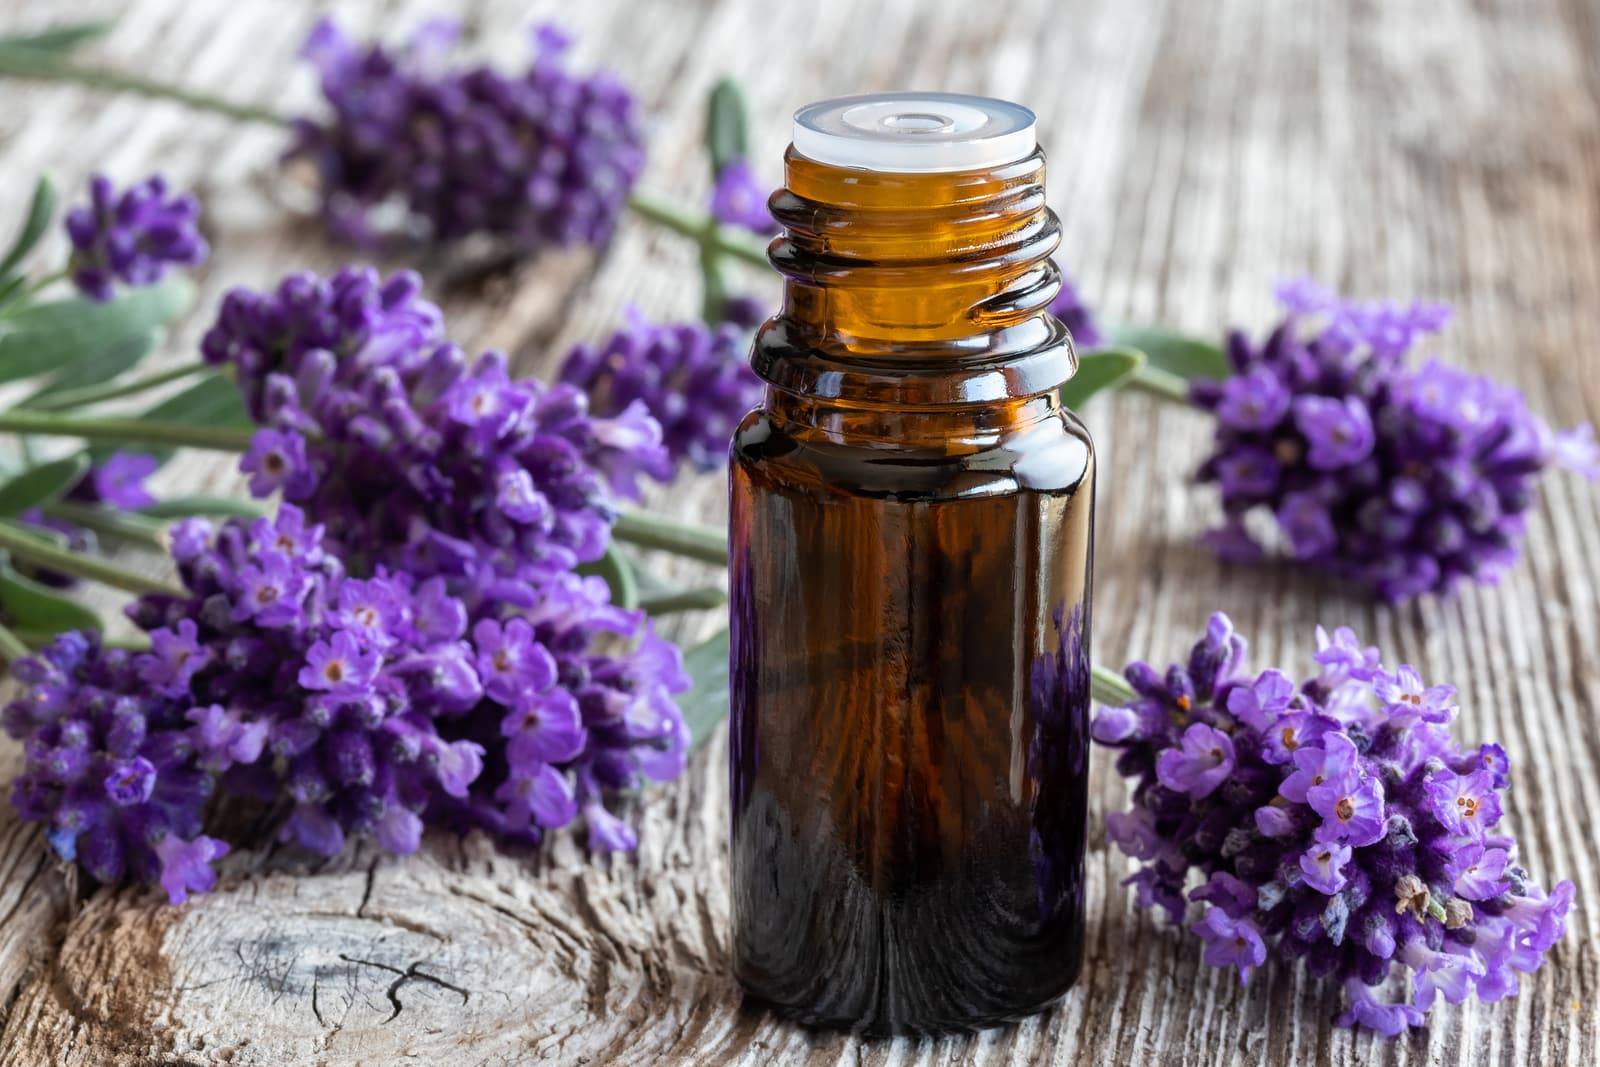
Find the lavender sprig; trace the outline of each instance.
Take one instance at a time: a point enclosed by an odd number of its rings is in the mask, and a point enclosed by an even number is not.
[[[392,50],[379,43],[358,46],[330,19],[317,24],[301,52],[318,70],[329,117],[298,119],[289,159],[309,159],[320,174],[324,216],[335,233],[361,244],[374,240],[373,213],[391,201],[403,204],[409,217],[441,241],[486,232],[526,248],[544,245],[601,244],[609,237],[643,167],[644,147],[637,105],[631,94],[610,74],[573,75],[563,61],[571,38],[550,25],[535,29],[533,63],[519,74],[505,74],[489,66],[448,67],[443,60],[458,32],[454,23],[436,19],[423,24],[404,48]]]
[[[66,215],[65,226],[74,249],[67,269],[75,287],[88,298],[102,303],[113,298],[117,282],[134,288],[154,284],[174,265],[193,267],[203,263],[210,249],[198,229],[199,203],[189,194],[171,195],[161,175],[152,176],[119,192],[107,176],[97,174],[90,180],[88,204],[74,208]]]
[[[1493,582],[1519,557],[1540,477],[1557,466],[1600,477],[1600,452],[1588,425],[1557,434],[1529,409],[1519,391],[1433,360],[1416,367],[1407,361],[1420,341],[1444,328],[1449,311],[1441,306],[1349,303],[1304,282],[1285,285],[1279,293],[1290,315],[1258,346],[1236,331],[1227,340],[1232,376],[1192,382],[1190,400],[1216,417],[1215,450],[1199,469],[1198,478],[1218,485],[1228,521],[1207,538],[1224,558],[1254,561],[1265,551],[1244,521],[1253,511],[1271,514],[1291,556],[1392,601],[1451,590],[1462,581]]]
[[[1500,825],[1509,778],[1508,756],[1497,744],[1461,748],[1448,729],[1458,711],[1452,686],[1427,686],[1411,666],[1385,670],[1378,649],[1362,646],[1349,629],[1317,633],[1317,674],[1298,684],[1281,670],[1244,673],[1245,641],[1225,615],[1216,614],[1186,660],[1162,671],[1136,661],[1124,673],[1137,696],[1124,706],[1100,708],[1091,727],[1096,741],[1120,750],[1116,769],[1136,783],[1131,810],[1107,816],[1108,834],[1140,867],[1129,879],[1142,905],[1157,907],[1202,938],[1206,963],[1237,969],[1243,982],[1272,955],[1284,960],[1304,959],[1312,975],[1341,981],[1348,1001],[1339,1025],[1362,1025],[1392,1036],[1420,1023],[1438,997],[1457,1004],[1472,992],[1491,1002],[1517,991],[1519,974],[1533,972],[1563,935],[1575,888],[1565,880],[1546,893],[1517,862],[1516,841]],[[1400,984],[1398,1000],[1382,987]]]
[[[215,884],[210,865],[228,846],[199,832],[213,791],[289,802],[280,837],[324,856],[338,853],[351,833],[371,834],[389,852],[414,852],[426,823],[485,827],[503,838],[530,841],[582,817],[595,850],[632,849],[637,831],[606,807],[613,793],[682,774],[690,738],[674,698],[690,687],[680,654],[638,614],[613,607],[602,580],[565,575],[536,588],[519,581],[488,579],[475,613],[442,580],[383,568],[355,578],[301,511],[285,504],[274,519],[231,519],[216,530],[200,519],[175,524],[169,540],[183,588],[142,595],[127,613],[151,638],[148,652],[106,649],[93,633],[71,632],[13,666],[24,691],[0,715],[5,731],[24,744],[27,761],[11,797],[24,819],[45,824],[52,848],[101,882],[160,881],[175,904]]]
[[[263,425],[242,463],[257,497],[280,491],[335,534],[339,550],[369,567],[382,565],[466,584],[487,573],[537,582],[602,556],[616,515],[614,498],[635,498],[640,475],[666,480],[673,470],[659,426],[638,402],[611,418],[593,418],[583,394],[573,386],[510,378],[504,356],[491,351],[472,361],[444,339],[440,311],[419,297],[420,280],[406,273],[381,281],[374,271],[347,268],[326,279],[303,273],[286,278],[273,293],[234,289],[201,344],[208,361],[233,366],[251,416]]]
[[[216,881],[210,864],[228,852],[227,844],[200,833],[205,806],[216,781],[201,762],[184,716],[187,704],[151,691],[140,677],[141,656],[103,647],[94,633],[70,632],[36,655],[14,661],[11,671],[23,689],[0,715],[6,734],[24,743],[25,767],[12,784],[11,803],[25,821],[44,824],[49,844],[62,859],[75,862],[100,882],[115,883],[127,877],[160,883],[174,904],[182,903],[190,893],[208,891]]]

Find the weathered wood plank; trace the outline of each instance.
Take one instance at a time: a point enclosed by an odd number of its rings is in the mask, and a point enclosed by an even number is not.
[[[1579,883],[1571,934],[1514,1001],[1439,1009],[1427,1030],[1392,1043],[1331,1028],[1337,998],[1295,968],[1268,969],[1248,990],[1200,963],[1197,947],[1136,908],[1118,883],[1129,867],[1096,830],[1090,841],[1090,951],[1082,983],[1055,1011],[970,1038],[869,1043],[799,1030],[741,1009],[726,972],[725,743],[716,738],[684,781],[646,796],[639,856],[591,865],[570,839],[537,856],[430,836],[421,855],[398,862],[364,848],[322,867],[266,845],[229,856],[218,893],[175,911],[147,891],[98,891],[69,921],[65,893],[34,832],[0,813],[0,1048],[0,1063],[514,1063],[1353,1063],[1588,1064],[1600,1059],[1600,848],[1588,816],[1599,805],[1600,497],[1580,484],[1554,480],[1530,532],[1528,560],[1499,587],[1400,610],[1377,607],[1282,567],[1250,571],[1216,566],[1192,539],[1215,518],[1214,503],[1182,482],[1208,437],[1205,421],[1126,395],[1089,412],[1104,462],[1096,651],[1103,660],[1179,655],[1211,609],[1225,607],[1254,638],[1257,662],[1301,663],[1315,623],[1347,623],[1462,692],[1464,734],[1501,739],[1516,756],[1511,822],[1536,873]],[[1016,96],[1037,107],[1052,160],[1051,192],[1067,231],[1062,258],[1108,318],[1213,330],[1230,321],[1265,325],[1274,278],[1309,271],[1361,294],[1447,298],[1460,308],[1443,353],[1513,381],[1557,424],[1600,417],[1600,73],[1600,13],[1582,0],[1217,3],[881,3],[650,2],[561,8],[583,58],[619,66],[653,113],[649,189],[700,198],[707,184],[698,144],[703,94],[722,72],[742,78],[757,118],[755,159],[774,180],[792,106],[829,93],[922,84]],[[127,178],[157,166],[202,190],[217,257],[204,274],[201,302],[163,358],[183,359],[226,285],[267,284],[290,268],[328,269],[346,257],[268,196],[280,136],[152,103],[0,82],[0,156],[13,187],[44,166],[72,187],[97,166]],[[692,254],[682,243],[633,223],[604,254],[563,253],[442,295],[462,342],[505,347],[528,372],[548,369],[571,340],[602,334],[628,302],[660,316],[693,313]],[[97,55],[244,99],[305,107],[312,87],[290,58],[314,10],[262,0],[105,0],[71,12],[128,10]],[[474,44],[509,60],[519,52],[524,3],[465,3]],[[715,522],[723,513],[721,480],[710,476],[658,496],[660,506]],[[365,1],[338,5],[360,29],[393,32],[432,5]],[[238,477],[217,457],[184,457],[162,481],[234,489]],[[1126,803],[1124,786],[1102,765],[1094,773],[1091,820]],[[25,0],[0,16],[0,31],[63,17],[49,0]],[[442,285],[462,265],[428,260],[429,279]],[[21,210],[11,196],[0,202],[0,224]]]

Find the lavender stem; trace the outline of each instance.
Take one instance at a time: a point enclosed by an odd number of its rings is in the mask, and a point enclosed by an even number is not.
[[[249,427],[206,426],[143,420],[132,418],[104,418],[80,417],[22,410],[0,412],[0,430],[23,434],[74,437],[86,440],[101,440],[127,444],[186,447],[236,453],[246,452],[256,431]]]
[[[97,582],[140,595],[151,593],[183,596],[183,591],[163,581],[128,571],[97,557],[64,550],[30,533],[8,520],[0,520],[0,548],[15,557],[54,571]]]
[[[67,61],[54,54],[16,45],[0,45],[0,74],[36,80],[69,82],[91,87],[131,92],[153,98],[173,100],[194,108],[221,114],[237,119],[287,126],[292,120],[269,109],[226,101],[211,95],[168,83],[112,69]]]
[[[196,361],[184,364],[131,381],[115,381],[63,391],[41,397],[29,405],[30,410],[42,412],[63,411],[136,394],[175,381],[209,372],[215,372],[215,368],[205,363]]]

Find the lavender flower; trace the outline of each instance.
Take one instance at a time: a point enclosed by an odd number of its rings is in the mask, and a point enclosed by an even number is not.
[[[1406,359],[1419,341],[1443,328],[1449,313],[1440,306],[1347,303],[1306,282],[1279,291],[1290,316],[1258,348],[1236,331],[1227,344],[1235,375],[1223,381],[1194,381],[1192,402],[1217,416],[1215,447],[1197,477],[1218,484],[1228,520],[1207,538],[1225,559],[1256,560],[1264,550],[1245,525],[1245,516],[1258,509],[1273,515],[1290,555],[1392,601],[1451,589],[1463,579],[1490,583],[1518,558],[1540,475],[1557,466],[1600,477],[1600,455],[1588,425],[1559,435],[1531,412],[1518,391],[1436,362],[1413,366]]]
[[[1473,991],[1491,1001],[1516,992],[1519,974],[1533,972],[1562,936],[1575,889],[1565,881],[1546,894],[1515,861],[1516,843],[1500,824],[1508,764],[1499,746],[1459,747],[1448,728],[1457,711],[1450,686],[1427,687],[1411,667],[1386,670],[1376,649],[1361,646],[1350,630],[1317,631],[1316,674],[1296,686],[1283,672],[1243,673],[1245,643],[1226,616],[1217,614],[1187,660],[1163,671],[1135,662],[1124,673],[1136,696],[1126,707],[1100,709],[1092,725],[1095,740],[1120,750],[1117,771],[1136,782],[1131,811],[1107,816],[1108,835],[1141,866],[1130,879],[1143,905],[1160,907],[1177,924],[1198,906],[1189,928],[1206,942],[1206,963],[1237,967],[1242,981],[1272,953],[1286,960],[1304,958],[1312,975],[1342,981],[1349,1001],[1340,1025],[1362,1025],[1392,1036],[1420,1023],[1439,995],[1455,1004]],[[1382,989],[1409,974],[1409,996],[1394,1001]]]
[[[770,234],[776,230],[777,225],[768,207],[768,190],[759,180],[753,168],[746,159],[738,158],[731,161],[717,173],[711,196],[710,210],[713,217],[723,224],[740,227],[761,235]]]
[[[208,891],[216,881],[210,863],[228,852],[228,845],[200,833],[204,807],[214,785],[213,777],[201,764],[184,715],[187,704],[144,686],[141,673],[149,657],[103,648],[93,633],[65,633],[36,655],[16,662],[11,669],[23,690],[0,714],[6,732],[24,745],[25,765],[12,787],[11,802],[24,820],[44,824],[50,845],[63,860],[77,863],[99,882],[114,884],[127,877],[159,883],[177,905],[191,893]]]
[[[233,365],[251,415],[264,426],[243,464],[257,496],[280,490],[337,538],[332,548],[367,572],[380,564],[422,578],[440,575],[458,586],[486,570],[536,583],[603,555],[615,513],[613,498],[635,498],[640,474],[665,480],[673,471],[658,425],[638,402],[623,405],[613,418],[592,418],[582,392],[569,385],[510,379],[504,356],[490,351],[471,363],[460,349],[444,341],[439,309],[420,299],[417,276],[401,273],[381,282],[374,271],[346,268],[327,280],[306,273],[288,276],[272,294],[236,288],[226,296],[217,322],[201,343],[208,361]]]
[[[326,119],[300,118],[288,158],[310,160],[321,176],[324,218],[336,236],[363,244],[374,241],[377,209],[398,203],[431,238],[442,241],[482,232],[526,248],[544,245],[600,244],[609,238],[643,164],[643,143],[636,103],[628,91],[608,73],[575,76],[563,66],[568,37],[549,26],[534,32],[534,60],[523,73],[505,74],[488,67],[446,67],[444,58],[457,33],[454,24],[438,19],[425,24],[404,48],[392,51],[377,43],[361,48],[329,19],[314,28],[301,52],[317,69],[330,114]]]
[[[89,183],[90,204],[71,209],[64,223],[74,249],[68,267],[73,283],[86,298],[102,302],[112,299],[117,281],[134,288],[159,282],[171,265],[196,266],[206,259],[209,247],[198,231],[198,204],[191,195],[169,196],[165,178],[155,175],[119,193],[107,177],[96,174]]]
[[[699,324],[653,325],[631,312],[628,323],[600,346],[581,344],[572,349],[560,368],[560,380],[587,392],[597,414],[619,415],[638,403],[661,424],[664,444],[674,463],[685,460],[701,471],[724,465],[734,429],[745,414],[759,403],[763,385],[746,360],[744,337],[733,324],[710,330]]]
[[[480,745],[488,753],[485,770],[465,797],[440,802],[440,815],[457,828],[480,826],[504,838],[534,842],[583,814],[592,850],[630,850],[638,844],[634,830],[609,812],[601,801],[606,792],[637,789],[645,780],[666,781],[682,774],[689,735],[673,697],[691,686],[676,647],[657,636],[642,614],[611,606],[604,580],[567,574],[553,579],[537,590],[518,582],[495,581],[485,600],[498,606],[474,625],[470,634],[487,695],[469,715],[440,724],[445,736]]]
[[[68,493],[71,499],[91,503],[104,504],[116,509],[135,510],[154,503],[155,499],[144,483],[161,465],[156,456],[140,453],[116,452],[91,466],[86,476]]]
[[[281,837],[322,855],[337,854],[351,833],[369,833],[390,852],[414,852],[426,823],[482,827],[508,839],[534,841],[583,815],[594,849],[633,848],[635,831],[604,807],[609,794],[682,774],[689,737],[673,697],[689,687],[677,649],[655,635],[641,614],[610,606],[604,580],[563,574],[539,586],[485,572],[469,582],[475,607],[450,593],[445,580],[381,568],[354,578],[330,549],[323,530],[287,503],[274,520],[231,520],[215,532],[201,519],[177,524],[171,542],[186,596],[145,595],[128,609],[131,619],[151,633],[152,651],[136,660],[131,672],[148,693],[181,709],[193,761],[230,791],[291,802]]]
[[[293,806],[281,836],[322,855],[336,855],[350,832],[369,832],[388,850],[402,854],[417,848],[427,806],[443,797],[462,796],[481,768],[483,752],[475,743],[442,739],[438,720],[467,712],[483,697],[483,685],[464,642],[465,608],[444,592],[442,580],[419,582],[406,573],[379,572],[365,579],[347,576],[344,563],[325,548],[322,527],[310,524],[296,507],[284,504],[275,520],[231,520],[214,533],[204,520],[186,520],[174,530],[173,552],[187,596],[146,595],[129,607],[130,618],[151,633],[152,652],[136,666],[142,683],[184,709],[200,764],[234,791],[267,797],[284,794]]]
[[[1062,273],[1060,288],[1056,296],[1048,307],[1048,311],[1066,326],[1077,348],[1086,349],[1099,345],[1103,339],[1090,308],[1082,301],[1071,280]]]

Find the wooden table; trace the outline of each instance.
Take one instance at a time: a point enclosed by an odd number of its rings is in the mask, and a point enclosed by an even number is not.
[[[541,856],[499,850],[486,839],[430,836],[419,855],[397,862],[364,845],[327,864],[259,841],[225,860],[219,890],[177,910],[149,890],[100,890],[77,901],[36,831],[0,809],[0,1062],[11,1064],[747,1063],[999,1064],[1596,1063],[1600,1007],[1600,736],[1593,698],[1600,679],[1600,492],[1554,477],[1530,531],[1527,560],[1501,586],[1390,610],[1282,568],[1222,568],[1194,540],[1215,518],[1215,500],[1184,481],[1209,439],[1206,421],[1127,394],[1089,412],[1103,459],[1095,651],[1104,662],[1179,656],[1214,608],[1226,609],[1254,639],[1255,664],[1305,665],[1314,624],[1346,624],[1462,691],[1464,734],[1503,742],[1515,757],[1510,819],[1534,873],[1579,884],[1569,936],[1513,1001],[1437,1009],[1429,1027],[1395,1043],[1331,1027],[1339,996],[1291,966],[1269,968],[1248,988],[1201,963],[1198,945],[1137,908],[1119,884],[1130,864],[1104,841],[1103,815],[1124,805],[1127,791],[1101,759],[1092,786],[1088,962],[1081,982],[1057,1009],[1017,1026],[943,1041],[868,1042],[807,1032],[742,1008],[727,973],[726,739],[719,732],[682,782],[646,794],[638,854],[591,863],[566,834]],[[1228,323],[1267,326],[1273,279],[1308,272],[1360,295],[1444,298],[1459,308],[1443,354],[1516,383],[1556,425],[1600,418],[1600,10],[1592,0],[1392,0],[1343,3],[886,0],[875,4],[636,0],[562,6],[582,61],[616,66],[652,115],[647,189],[699,202],[707,187],[699,141],[704,94],[721,73],[741,77],[757,120],[755,161],[774,182],[792,108],[819,96],[894,87],[937,87],[1017,98],[1038,110],[1067,267],[1106,318],[1216,331]],[[273,172],[281,135],[155,102],[0,82],[1,224],[16,218],[31,174],[47,167],[73,189],[96,167],[128,180],[158,168],[202,193],[215,250],[199,303],[161,358],[186,359],[228,285],[267,285],[292,268],[330,269],[348,257],[292,212],[297,198]],[[657,316],[691,316],[696,303],[691,249],[674,237],[631,220],[603,254],[564,253],[483,278],[442,257],[421,264],[462,343],[507,348],[526,372],[549,371],[569,342],[602,335],[629,303]],[[271,0],[10,1],[0,30],[125,8],[119,28],[90,54],[245,101],[309,108],[314,86],[292,57],[316,10]],[[473,46],[509,61],[521,55],[528,3],[463,3]],[[442,3],[369,2],[338,5],[358,31],[395,33]],[[656,496],[658,506],[714,523],[723,515],[723,480],[711,474]],[[190,454],[162,476],[162,485],[239,489],[225,458]],[[4,741],[0,770],[9,775],[18,753]],[[686,622],[687,639],[715,622]]]

